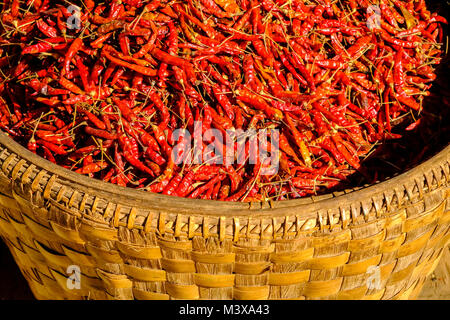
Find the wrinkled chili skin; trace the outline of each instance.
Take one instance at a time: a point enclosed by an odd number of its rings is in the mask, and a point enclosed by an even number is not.
[[[176,3],[165,0],[149,1],[113,1],[108,5],[92,1],[73,1],[80,9],[78,29],[69,23],[73,17],[65,1],[6,1],[0,5],[1,32],[0,63],[0,129],[35,153],[50,161],[79,173],[115,184],[173,196],[226,201],[259,201],[291,199],[325,192],[347,182],[347,178],[356,173],[365,175],[362,161],[380,143],[402,137],[395,128],[401,123],[407,132],[420,128],[424,97],[430,96],[431,83],[436,80],[435,67],[443,57],[445,19],[427,9],[425,1],[395,0],[389,5],[381,3],[381,28],[368,27],[370,1],[299,1],[287,7],[285,1],[257,0],[190,0]],[[254,151],[247,140],[242,147],[244,162],[230,164],[175,162],[181,156],[179,147],[189,148],[196,121],[201,121],[201,134],[213,128],[225,136],[229,132],[272,128],[279,132],[279,169],[270,175],[261,175],[261,169],[268,164],[259,159],[250,165],[248,158]],[[216,147],[214,156],[223,156],[229,150],[236,151],[239,146],[205,136],[199,148],[204,151],[210,143]],[[171,134],[185,128],[191,133],[190,139]],[[265,152],[272,152],[274,145],[268,143],[263,146]],[[403,15],[406,7],[410,14]]]

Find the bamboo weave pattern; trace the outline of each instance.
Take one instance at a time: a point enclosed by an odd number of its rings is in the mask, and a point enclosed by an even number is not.
[[[8,246],[37,299],[350,299],[415,299],[420,292],[426,277],[434,270],[450,240],[450,146],[431,160],[405,174],[371,187],[332,195],[282,203],[266,203],[261,205],[200,203],[198,207],[184,208],[185,200],[156,196],[154,201],[127,194],[98,188],[96,182],[86,186],[83,179],[73,180],[77,175],[63,171],[35,158],[0,133],[0,234]],[[81,269],[81,289],[68,289],[67,284],[67,268],[73,264]],[[375,288],[368,288],[372,269],[380,273],[380,284]],[[133,190],[132,195],[141,194]]]

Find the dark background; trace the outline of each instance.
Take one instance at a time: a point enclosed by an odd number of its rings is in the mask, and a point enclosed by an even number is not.
[[[21,273],[19,268],[15,262],[8,248],[0,237],[0,300],[35,300],[31,292],[25,279]]]

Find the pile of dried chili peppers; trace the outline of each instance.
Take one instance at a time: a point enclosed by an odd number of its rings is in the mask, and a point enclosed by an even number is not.
[[[442,17],[427,10],[425,0],[188,0],[178,1],[156,0],[67,1],[33,0],[5,0],[1,6],[0,67],[0,129],[35,153],[57,164],[82,174],[116,184],[174,196],[231,201],[259,201],[293,199],[323,192],[339,185],[356,172],[365,172],[361,162],[384,141],[401,137],[391,130],[407,118],[411,129],[419,124],[423,101],[436,77],[433,66],[439,63],[445,51],[443,25],[448,22]],[[279,129],[279,171],[271,175],[259,175],[262,164],[174,164],[172,148],[180,141],[172,139],[174,130],[184,128],[194,131],[194,121],[202,121],[202,133],[211,128],[220,130]],[[218,140],[203,140],[203,147]]]

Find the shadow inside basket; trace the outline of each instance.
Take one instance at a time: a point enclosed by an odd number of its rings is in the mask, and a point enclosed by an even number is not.
[[[332,190],[326,190],[322,194],[342,191],[350,189],[356,189],[384,181],[407,171],[428,160],[440,152],[449,145],[450,129],[450,83],[447,78],[450,71],[450,59],[448,55],[448,25],[445,29],[443,48],[445,52],[444,56],[436,71],[437,78],[432,84],[429,95],[423,99],[423,110],[419,112],[412,112],[395,124],[392,133],[403,135],[400,139],[387,140],[374,147],[362,164],[361,170],[352,175],[344,182],[337,186]],[[450,18],[449,9],[450,5],[449,1],[427,1],[427,5],[432,12],[436,12],[448,19]],[[412,130],[407,131],[406,128],[419,119],[418,125]]]

